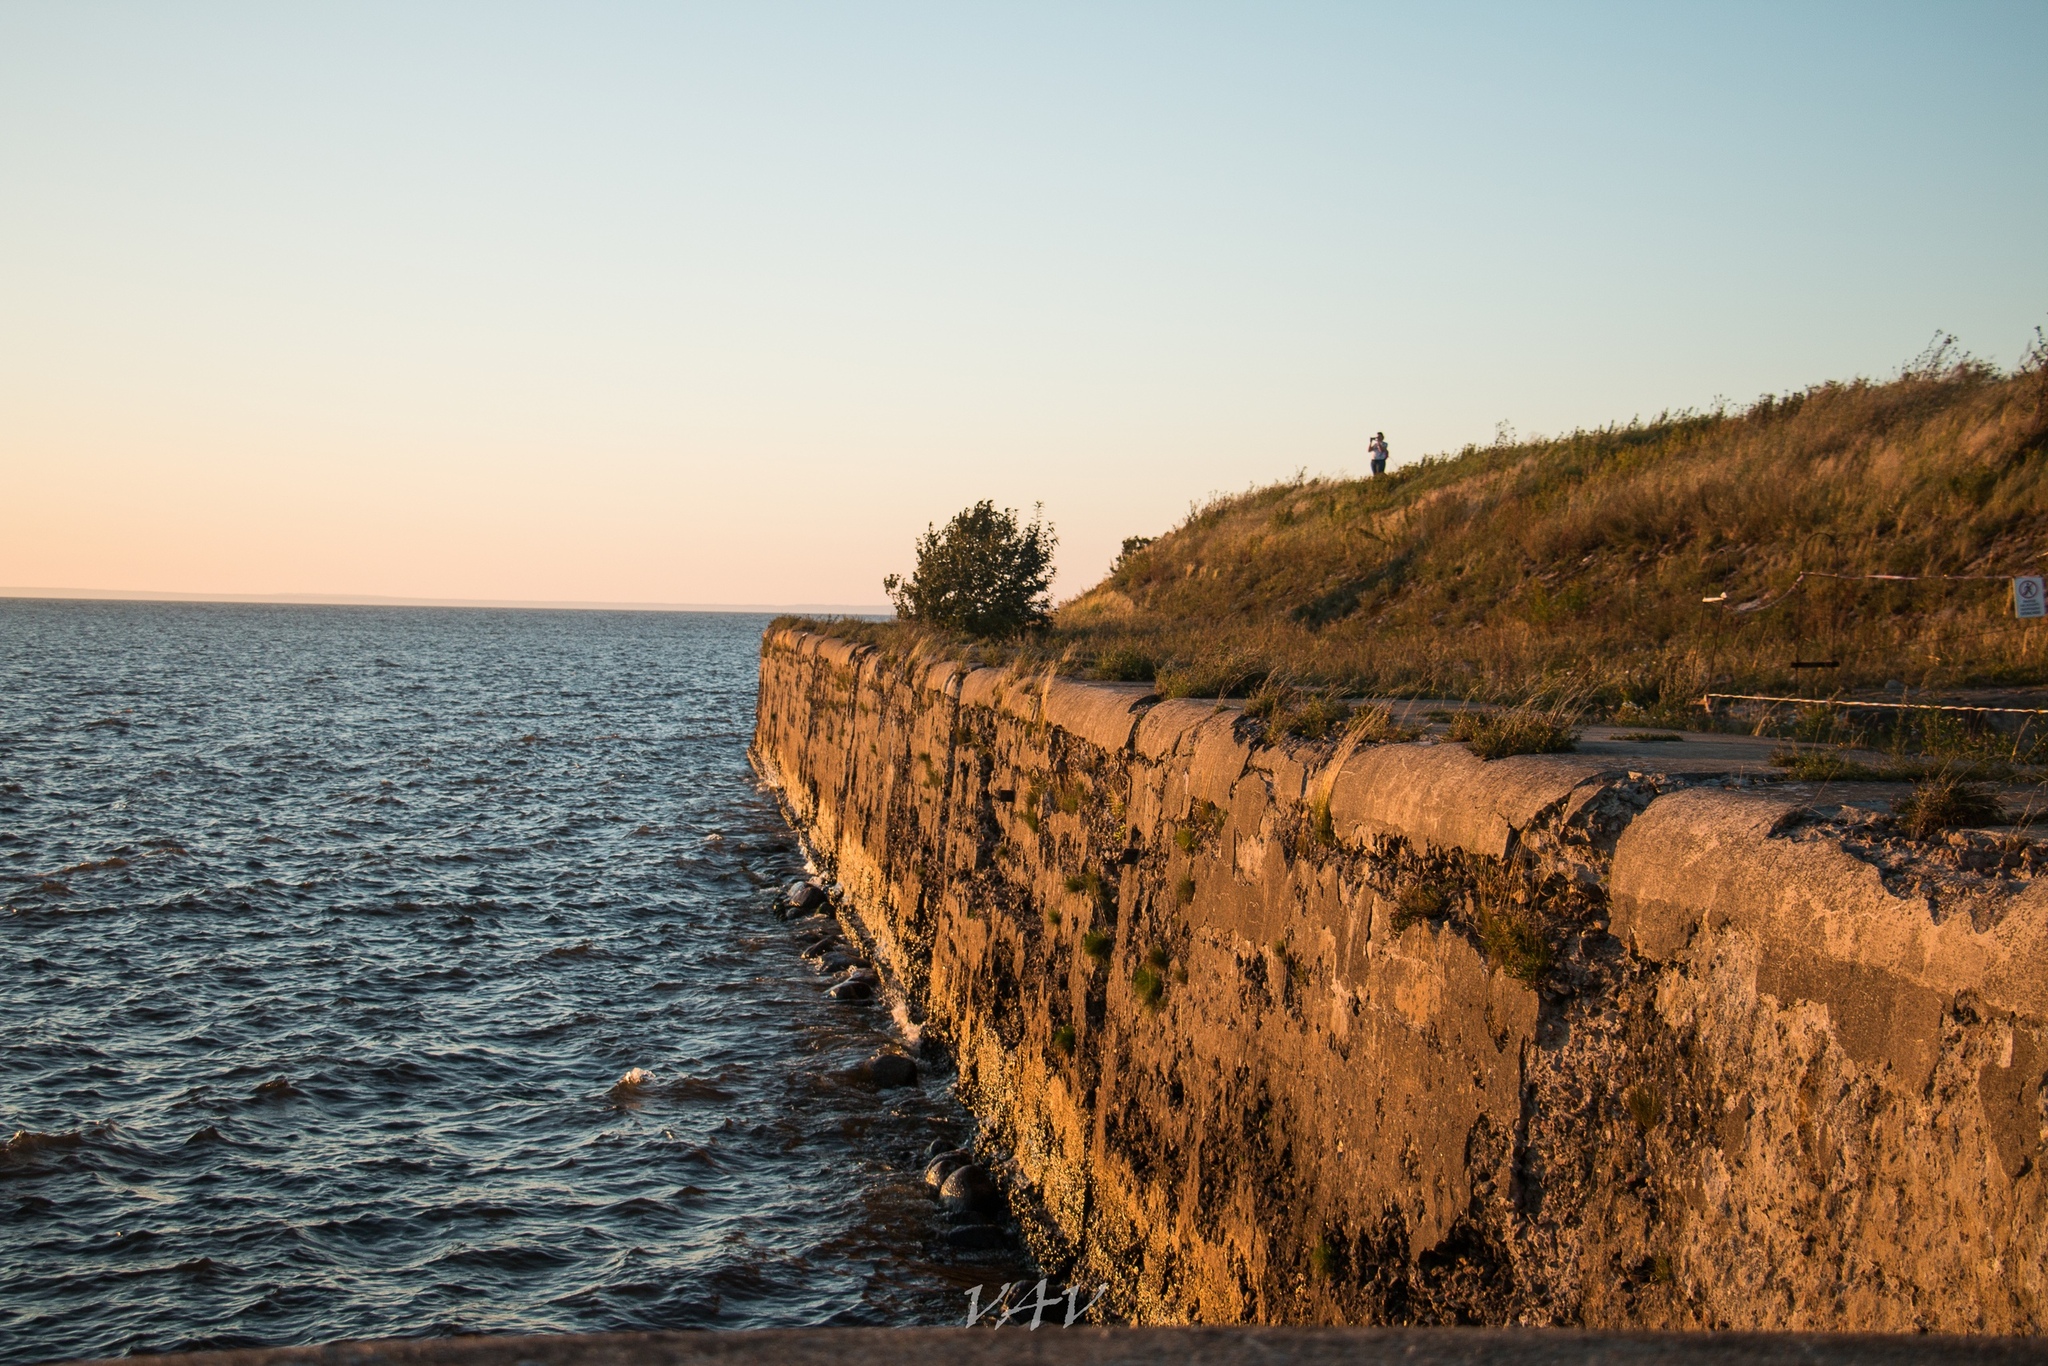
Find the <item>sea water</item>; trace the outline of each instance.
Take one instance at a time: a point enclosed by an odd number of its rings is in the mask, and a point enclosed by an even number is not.
[[[958,1321],[970,1285],[1023,1275],[1018,1252],[952,1255],[920,1177],[924,1151],[968,1137],[968,1120],[929,1061],[918,1088],[876,1093],[847,1073],[891,1038],[884,1007],[836,1002],[798,952],[808,929],[776,918],[773,890],[805,872],[797,843],[747,765],[762,617],[731,614],[561,612],[0,600],[0,1139],[0,1346],[0,1362],[395,1335]],[[653,1080],[616,1087],[637,1066]]]

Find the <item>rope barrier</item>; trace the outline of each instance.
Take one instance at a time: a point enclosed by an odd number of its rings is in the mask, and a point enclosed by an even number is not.
[[[1907,575],[1903,574],[1853,574],[1824,571],[1801,571],[1790,585],[1774,596],[1768,595],[1736,605],[1729,610],[1739,613],[1757,612],[1778,604],[1795,591],[1809,578],[1822,578],[1850,581],[1879,581],[1902,582],[1937,581],[1964,582],[1968,581],[2007,582],[2025,575],[1941,574]],[[1709,604],[1725,602],[1729,595],[1726,591],[1716,596],[1703,598],[1701,602]]]
[[[2024,708],[1894,702],[1880,702],[1837,699],[1706,693],[1700,704],[1710,712],[1715,701],[1752,701],[1813,706],[1906,710],[1926,710],[1980,713],[2030,715],[2048,715],[2048,708]]]

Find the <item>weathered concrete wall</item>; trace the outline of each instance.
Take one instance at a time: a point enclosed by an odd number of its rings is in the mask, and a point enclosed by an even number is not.
[[[928,660],[898,660],[816,635],[780,634],[764,642],[754,759],[848,895],[892,982],[953,1047],[966,1097],[1004,1151],[1037,1248],[1072,1279],[1108,1279],[1119,1312],[1141,1321],[1553,1323],[1601,1326],[2040,1332],[2044,1320],[2043,1073],[2048,1067],[2048,884],[2006,875],[1992,854],[1917,846],[1715,783],[1614,770],[1570,755],[1481,762],[1458,744],[1263,744],[1235,709]]]

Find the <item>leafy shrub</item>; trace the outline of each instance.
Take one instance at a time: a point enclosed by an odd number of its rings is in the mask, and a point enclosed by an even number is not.
[[[1047,621],[1051,611],[1049,595],[1056,534],[1037,514],[1028,525],[1020,525],[1015,509],[996,510],[990,500],[983,500],[955,515],[943,530],[930,526],[916,546],[917,566],[908,579],[890,573],[883,582],[900,618],[986,638],[1008,636]]]
[[[1083,952],[1092,959],[1098,962],[1104,962],[1110,957],[1112,946],[1111,937],[1104,933],[1091,930],[1083,934],[1081,945]]]

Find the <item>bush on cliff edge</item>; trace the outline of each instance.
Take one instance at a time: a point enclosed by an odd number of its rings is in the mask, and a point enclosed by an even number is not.
[[[917,565],[908,579],[892,573],[883,580],[899,618],[988,638],[1007,636],[1047,621],[1051,611],[1049,596],[1056,534],[1036,511],[1029,525],[1021,524],[1014,509],[997,510],[989,500],[983,500],[955,515],[943,530],[930,525],[917,544]]]

